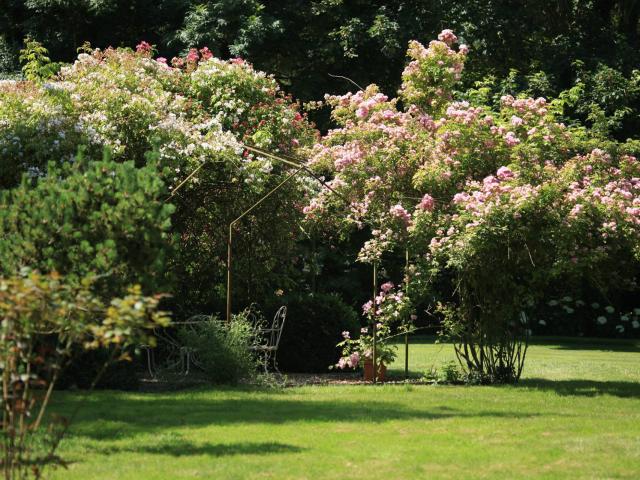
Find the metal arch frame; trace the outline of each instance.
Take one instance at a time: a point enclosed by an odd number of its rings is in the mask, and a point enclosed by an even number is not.
[[[232,274],[233,252],[232,248],[233,236],[233,227],[243,218],[259,206],[274,193],[299,174],[303,172],[320,183],[324,187],[348,203],[344,196],[336,191],[302,162],[297,159],[283,155],[277,155],[257,147],[241,144],[241,146],[247,150],[277,161],[289,166],[296,168],[296,170],[276,186],[264,195],[230,223],[228,229],[227,258],[226,320],[227,322],[231,322],[232,299]]]
[[[276,186],[264,195],[230,223],[228,228],[227,261],[226,315],[226,321],[230,322],[231,318],[232,296],[232,268],[233,252],[232,248],[233,234],[233,227],[243,218],[255,209],[283,186],[302,172],[305,173],[348,204],[350,203],[344,196],[335,190],[316,174],[299,159],[283,154],[277,155],[263,149],[240,143],[240,146],[247,150],[297,169]],[[374,306],[372,327],[373,339],[373,384],[377,383],[377,378],[376,357],[377,331],[375,318],[376,314],[375,304],[378,286],[377,279],[377,262],[373,262],[373,282],[372,302]],[[188,182],[206,163],[202,163],[187,176],[171,193],[165,202],[170,200],[180,188]],[[405,376],[408,372],[408,336],[405,336],[406,353],[405,364]]]

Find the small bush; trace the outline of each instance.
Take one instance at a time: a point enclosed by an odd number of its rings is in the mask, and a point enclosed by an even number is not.
[[[426,381],[437,384],[459,384],[466,380],[455,361],[449,361],[441,365],[440,369],[433,367],[427,372],[424,375],[423,379]]]
[[[178,331],[178,338],[181,344],[195,352],[195,363],[202,369],[209,380],[215,384],[236,383],[243,379],[251,378],[256,374],[257,361],[255,356],[250,349],[256,336],[256,328],[245,315],[237,315],[232,318],[231,322],[227,324],[214,317],[209,320],[193,326],[184,327]]]
[[[326,294],[311,294],[290,298],[287,302],[287,316],[277,357],[279,368],[284,371],[297,372],[326,372],[329,366],[335,363],[340,356],[340,351],[335,345],[342,340],[341,331],[359,331],[359,324],[356,312],[336,295]]]

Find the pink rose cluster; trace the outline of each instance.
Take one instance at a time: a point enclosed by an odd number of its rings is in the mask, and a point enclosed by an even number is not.
[[[590,154],[583,157],[578,157],[578,161],[584,164],[584,172],[590,172],[597,171],[592,175],[586,174],[583,178],[570,184],[566,197],[567,201],[575,204],[570,212],[569,217],[573,219],[579,217],[585,210],[586,205],[602,206],[607,215],[615,217],[632,225],[640,226],[640,177],[628,177],[618,168],[611,165],[612,159],[610,155],[602,150],[595,148]],[[634,171],[640,171],[640,167],[635,157],[627,155],[622,158],[623,162]],[[608,179],[605,184],[600,178]],[[611,230],[609,227],[604,230]]]
[[[336,146],[332,153],[335,159],[334,161],[334,165],[337,171],[341,171],[348,167],[358,163],[363,159],[365,153],[361,147],[359,142],[355,141],[347,143],[343,146]]]
[[[390,208],[389,212],[392,217],[400,219],[404,224],[405,226],[409,226],[411,223],[411,215],[401,204],[396,204]]]
[[[433,211],[435,207],[435,202],[434,198],[430,195],[429,194],[425,194],[422,198],[420,202],[416,207],[417,209],[428,212]]]
[[[136,47],[136,53],[142,56],[149,57],[151,57],[153,52],[153,46],[147,42],[145,41],[141,41]]]
[[[445,29],[439,34],[438,35],[438,40],[445,43],[449,46],[450,46],[457,42],[458,38],[457,37],[451,29]]]
[[[174,57],[171,61],[171,65],[175,68],[183,68],[186,66],[188,71],[194,70],[197,66],[199,62],[206,61],[214,57],[213,53],[211,52],[209,48],[205,46],[199,50],[195,48],[191,48],[184,59],[180,57]]]
[[[454,102],[450,104],[446,111],[446,115],[451,119],[462,123],[466,125],[469,125],[475,122],[483,112],[482,108],[478,107],[471,107],[467,101],[463,101],[461,102]]]
[[[352,352],[349,356],[340,358],[336,366],[336,367],[341,369],[350,368],[354,369],[358,367],[360,362],[360,356],[359,352]]]

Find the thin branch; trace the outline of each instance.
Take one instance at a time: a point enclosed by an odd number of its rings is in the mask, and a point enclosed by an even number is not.
[[[336,75],[329,73],[328,74],[330,77],[343,79],[348,81],[354,85],[360,90],[364,91],[365,89],[356,83],[356,82],[349,78],[345,76],[340,75]]]

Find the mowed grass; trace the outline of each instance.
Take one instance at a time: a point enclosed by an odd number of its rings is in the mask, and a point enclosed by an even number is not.
[[[634,342],[593,343],[586,341],[545,342],[531,346],[522,384],[515,386],[488,387],[392,385],[374,386],[313,386],[283,389],[215,388],[164,394],[101,392],[92,395],[76,420],[59,453],[73,462],[68,469],[55,471],[53,477],[63,479],[311,479],[566,478],[640,478],[640,347]],[[410,367],[414,374],[453,358],[451,345],[435,345],[428,339],[415,339],[410,348]],[[56,410],[68,414],[79,401],[80,394],[64,393],[57,396]],[[404,362],[402,349],[392,372],[402,374]]]

